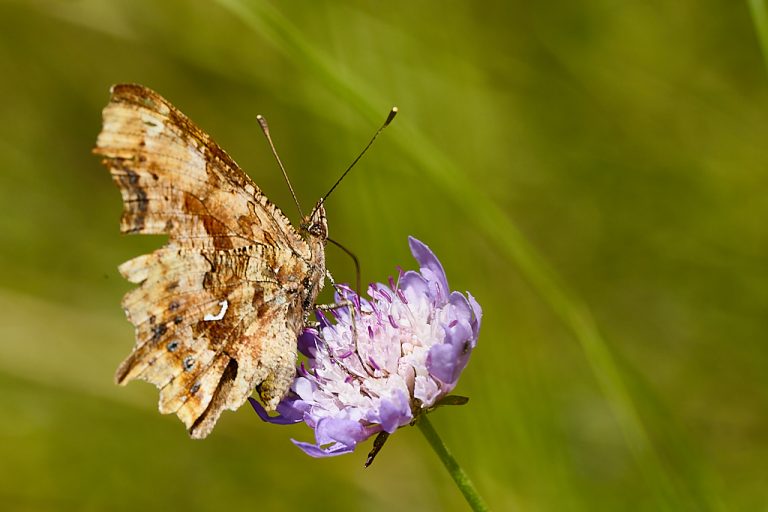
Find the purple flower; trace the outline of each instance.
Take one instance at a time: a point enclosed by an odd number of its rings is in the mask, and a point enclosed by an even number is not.
[[[300,366],[290,392],[277,407],[278,416],[270,417],[254,398],[249,400],[263,421],[282,424],[304,422],[315,430],[315,443],[292,441],[305,452],[314,457],[327,457],[351,452],[357,444],[378,433],[391,434],[434,406],[453,389],[477,342],[481,318],[481,308],[472,296],[450,291],[442,265],[428,247],[414,238],[409,237],[410,250],[420,265],[420,272],[400,270],[397,281],[390,277],[388,284],[372,283],[367,290],[370,299],[362,298],[345,285],[337,285],[336,302],[339,307],[330,311],[334,324],[318,311],[319,329],[306,329],[299,341],[299,349],[309,360]]]

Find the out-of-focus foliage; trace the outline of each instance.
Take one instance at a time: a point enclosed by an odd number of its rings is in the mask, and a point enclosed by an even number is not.
[[[456,392],[472,397],[468,406],[437,411],[432,420],[494,510],[753,510],[764,505],[768,443],[768,223],[768,78],[745,2],[684,1],[336,2],[23,0],[0,3],[0,499],[3,510],[393,510],[465,510],[461,497],[415,428],[396,433],[370,469],[363,470],[364,452],[329,460],[309,460],[288,439],[309,439],[308,428],[263,425],[249,409],[225,414],[210,439],[189,441],[178,419],[156,413],[157,391],[144,383],[117,389],[111,375],[134,341],[131,325],[123,319],[119,299],[130,286],[116,272],[116,264],[160,246],[162,238],[119,235],[120,198],[105,169],[90,154],[111,83],[135,81],[158,90],[213,136],[292,219],[297,216],[254,118],[264,114],[303,205],[312,205],[357,153],[394,103],[402,112],[327,204],[331,235],[358,254],[365,281],[385,278],[397,265],[412,266],[405,237],[411,233],[430,245],[445,266],[453,289],[472,291],[486,311],[480,342]],[[329,267],[338,280],[354,280],[354,267],[344,254],[329,246]]]

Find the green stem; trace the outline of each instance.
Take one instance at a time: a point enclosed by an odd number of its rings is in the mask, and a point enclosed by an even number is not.
[[[422,432],[448,471],[467,501],[473,511],[488,511],[489,509],[479,494],[467,475],[450,452],[440,437],[437,433],[425,414],[419,419],[418,424]]]
[[[748,0],[749,9],[759,42],[766,67],[768,67],[768,10],[765,0]]]

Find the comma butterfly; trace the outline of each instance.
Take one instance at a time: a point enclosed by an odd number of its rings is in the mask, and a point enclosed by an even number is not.
[[[177,414],[193,438],[204,438],[210,433],[223,410],[239,408],[255,388],[268,409],[274,409],[294,379],[298,338],[325,280],[325,245],[328,231],[322,199],[296,229],[239,167],[206,133],[157,93],[141,85],[123,84],[112,87],[110,102],[103,111],[103,127],[94,148],[121,191],[124,207],[120,226],[123,233],[168,234],[168,243],[154,252],[134,258],[118,267],[124,278],[140,285],[126,294],[122,303],[127,316],[136,329],[136,346],[115,374],[120,385],[137,378],[151,382],[160,389],[159,412]]]

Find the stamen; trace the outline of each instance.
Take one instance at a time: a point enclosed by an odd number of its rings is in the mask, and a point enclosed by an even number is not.
[[[457,326],[458,321],[459,320],[455,319],[454,320],[450,322],[448,327],[451,328],[453,328],[456,324]]]
[[[368,328],[368,332],[369,336],[371,339],[372,341],[374,338],[374,333],[372,328],[369,324]]]
[[[401,301],[406,305],[408,305],[408,302],[403,292],[398,288],[396,291],[397,294]]]
[[[345,359],[352,355],[355,352],[351,350],[350,350],[346,352],[337,357],[340,359]]]
[[[399,288],[399,284],[404,274],[404,272],[403,268],[399,265],[396,266],[398,273],[397,285]]]
[[[397,289],[397,285],[396,285],[393,277],[391,276],[388,277],[388,282],[390,287],[393,291]]]
[[[325,315],[324,315],[323,311],[316,309],[315,311],[317,320],[320,325],[321,328],[326,328],[330,326],[331,325],[329,321]]]
[[[347,285],[342,283],[336,285],[336,288],[349,293],[353,292],[353,290]]]
[[[389,321],[393,328],[398,329],[398,326],[393,317],[390,313],[388,316]]]
[[[370,365],[375,369],[373,370],[381,370],[381,369],[376,363],[373,359],[373,358],[369,356],[368,360]]]
[[[378,292],[390,303],[392,303],[392,299],[391,296],[382,289],[378,290]]]

